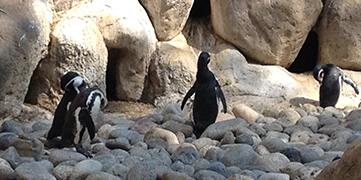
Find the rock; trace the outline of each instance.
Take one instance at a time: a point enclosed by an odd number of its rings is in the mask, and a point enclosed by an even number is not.
[[[30,163],[23,163],[15,169],[15,175],[16,179],[43,179],[56,180],[56,178],[51,174],[52,170],[51,168],[51,172],[50,172],[43,166],[38,162],[32,162]]]
[[[360,126],[361,119],[357,119],[352,121],[344,127],[351,129],[355,131],[361,131],[361,124]]]
[[[355,33],[357,28],[360,24],[354,22],[354,19],[360,18],[360,15],[353,13],[358,9],[358,5],[353,1],[347,1],[343,2],[335,1],[327,1],[324,6],[324,10],[320,17],[321,17],[318,25],[319,49],[319,54],[323,64],[331,63],[342,68],[346,68],[351,69],[358,70],[361,68],[361,64],[358,60],[360,57],[358,52],[360,44],[358,40],[359,34]],[[344,24],[354,24],[351,26],[344,26]]]
[[[330,124],[332,125],[327,125],[318,129],[318,133],[325,134],[329,136],[333,136],[331,135],[337,131],[345,129],[343,126],[336,124]]]
[[[76,152],[72,150],[58,149],[53,149],[55,150],[51,150],[49,154],[49,160],[56,166],[62,162],[70,160],[81,161],[86,159],[86,158],[83,154]]]
[[[289,148],[289,145],[287,144],[281,140],[277,138],[270,138],[265,140],[261,143],[261,144],[265,146],[271,153],[275,152],[279,152],[287,148]]]
[[[249,176],[242,175],[238,174],[233,174],[232,176],[227,179],[228,180],[255,180],[255,179]]]
[[[265,173],[261,175],[258,180],[289,180],[290,178],[288,174],[278,173]]]
[[[178,172],[183,173],[189,176],[193,176],[195,171],[194,167],[190,165],[184,164],[184,163],[180,161],[176,161],[171,165],[171,169]]]
[[[16,147],[11,146],[2,153],[1,154],[1,158],[4,159],[9,162],[12,168],[14,169],[18,167],[22,162],[22,160],[20,156],[15,148]]]
[[[198,159],[192,164],[192,167],[194,167],[195,171],[204,170],[208,169],[209,168],[211,163],[207,160],[202,158]]]
[[[266,135],[267,132],[266,131],[262,126],[257,123],[253,123],[249,125],[248,128],[249,129],[254,132],[259,136],[263,136]]]
[[[202,147],[209,146],[218,146],[220,144],[219,141],[213,140],[209,138],[200,138],[195,140],[191,143],[197,148],[198,152]]]
[[[192,136],[193,132],[193,127],[188,125],[184,124],[174,121],[167,121],[161,125],[161,127],[167,130],[169,130],[173,132],[174,133],[181,132],[186,136],[184,137],[188,137]]]
[[[244,104],[237,104],[232,110],[236,118],[241,118],[245,120],[246,120],[247,123],[250,124],[256,121],[260,116],[256,111]]]
[[[207,170],[201,170],[197,172],[196,172],[194,176],[196,180],[197,179],[206,179],[221,180],[227,180],[225,179],[227,178],[222,175],[213,171]]]
[[[315,2],[301,1],[296,4],[288,2],[280,3],[268,3],[264,2],[255,4],[248,1],[239,1],[235,2],[231,1],[223,2],[211,0],[211,19],[216,33],[226,40],[237,46],[241,51],[246,53],[250,57],[264,64],[273,64],[280,65],[284,67],[289,67],[301,48],[303,43],[306,39],[307,35],[317,21],[322,8],[322,2]]]
[[[329,136],[325,135],[326,134],[322,134],[316,133],[318,134],[312,134],[310,135],[310,139],[308,140],[308,144],[320,144],[325,143],[329,141]]]
[[[34,71],[40,60],[46,56],[50,39],[51,24],[53,23],[52,9],[52,2],[48,2],[36,0],[29,0],[25,3],[17,1],[6,0],[2,2],[2,9],[5,13],[2,12],[2,17],[0,21],[3,24],[7,24],[10,26],[4,26],[0,29],[0,33],[3,37],[0,46],[2,47],[0,52],[2,61],[0,68],[3,76],[0,79],[0,119],[10,116],[14,117],[19,115],[27,93],[29,93],[28,88]]]
[[[112,149],[119,149],[130,150],[131,146],[128,139],[123,137],[118,137],[120,138],[112,139],[107,140],[106,145],[107,148]]]
[[[75,166],[71,174],[70,175],[69,180],[77,180],[84,179],[88,176],[93,173],[100,173],[102,168],[102,164],[99,162],[95,160],[87,159],[88,160],[84,160],[75,165]]]
[[[12,169],[10,164],[4,159],[0,159],[0,176],[4,179],[15,179],[14,170]]]
[[[170,131],[160,128],[153,127],[145,134],[144,139],[144,140],[148,145],[147,141],[148,141],[153,138],[159,138],[165,141],[169,144],[179,144],[179,142],[175,134]]]
[[[195,161],[200,158],[199,152],[194,148],[192,147],[186,147],[182,148],[178,148],[172,155],[172,160],[175,161],[180,161],[187,165],[189,165],[193,163]]]
[[[255,159],[254,165],[255,166],[266,172],[271,172],[276,173],[280,172],[280,168],[282,168],[291,161],[284,155],[280,153],[270,153],[272,154],[268,154],[261,156],[257,156],[259,157]]]
[[[98,173],[93,173],[88,176],[87,176],[85,180],[105,180],[103,179],[110,180],[121,180],[120,178],[111,174],[104,172],[96,172]]]
[[[233,144],[235,142],[236,138],[232,132],[226,132],[224,136],[221,141],[222,146],[224,144]],[[249,137],[250,141],[252,141],[252,143],[250,145],[254,144],[253,143],[253,141],[252,137],[251,137],[244,135],[239,135],[242,136],[242,140],[241,138],[241,141],[238,141],[237,142],[243,143],[241,142],[243,140],[244,140],[243,137],[246,137],[244,138]]]
[[[301,156],[301,152],[295,148],[291,147],[290,148],[286,148],[280,151],[280,153],[284,154],[291,162],[301,162],[302,157]]]
[[[304,167],[304,165],[302,163],[298,162],[292,162],[290,163],[289,163],[284,167],[280,169],[281,172],[289,175],[290,177],[290,179],[297,179],[299,176],[299,172],[298,172],[300,169]]]
[[[54,176],[58,179],[64,180],[69,178],[71,173],[72,172],[74,167],[73,166],[65,165],[59,165],[55,167],[53,171]]]
[[[155,166],[151,164],[145,163],[137,163],[136,165],[129,169],[128,173],[126,177],[127,180],[135,180],[152,179],[156,179],[156,173],[154,167],[155,169]]]
[[[197,58],[191,48],[182,34],[180,34],[170,41],[166,42],[157,42],[156,48],[155,55],[151,62],[149,69],[149,83],[148,91],[145,92],[148,101],[157,105],[165,106],[182,98],[190,88],[195,80],[195,76],[197,69],[197,64],[196,66]]]
[[[121,164],[116,164],[114,165],[105,171],[107,172],[114,175],[115,176],[117,176],[121,178],[121,179],[125,179],[127,174],[128,174],[128,172],[129,168]]]
[[[208,170],[210,170],[218,173],[223,175],[223,176],[227,178],[230,177],[231,174],[230,173],[227,169],[225,165],[223,163],[216,161],[213,162],[209,164],[211,165],[209,165]]]
[[[317,113],[318,111],[315,105],[307,103],[305,104],[304,104],[300,107],[302,108],[308,113]]]
[[[298,119],[295,121],[292,120],[286,117],[281,117],[277,119],[276,123],[282,126],[282,128],[286,128],[291,126],[294,125],[296,124],[294,123],[296,123]]]
[[[321,127],[327,125],[335,124],[339,124],[341,122],[340,120],[336,118],[331,115],[327,114],[322,114],[318,116],[317,116],[319,120],[319,123],[321,124],[319,124]]]
[[[16,134],[11,132],[2,132],[4,133],[0,133],[0,150],[4,150],[8,148],[13,140],[17,138],[18,137],[20,137]]]
[[[312,148],[313,147],[307,146],[302,146],[301,150],[300,148],[301,156],[301,163],[307,163],[317,160],[321,159],[319,158],[324,154],[320,155],[320,154],[317,150]]]
[[[262,127],[267,131],[272,131],[281,132],[283,131],[283,127],[279,124],[277,122],[273,122],[273,123],[266,124]]]
[[[310,129],[310,128],[302,126],[303,125],[292,125],[294,126],[290,126],[286,128],[285,128],[283,132],[288,134],[289,135],[293,134],[293,133],[301,131],[302,132],[306,132],[313,133]]]
[[[0,129],[0,132],[11,132],[17,134],[15,135],[20,135],[24,134],[23,129],[22,131],[22,126],[18,123],[12,120],[8,120],[4,122],[3,122]]]
[[[232,119],[220,122],[215,123],[208,126],[201,136],[202,137],[207,137],[212,139],[216,139],[221,140],[219,139],[223,138],[224,134],[229,131],[233,132],[235,134],[240,134],[236,132],[238,132],[242,130],[240,129],[247,127],[247,124],[245,120],[238,118],[234,119]]]
[[[111,154],[105,154],[103,155],[97,155],[93,158],[92,159],[97,161],[101,163],[102,165],[102,170],[105,171],[107,170],[114,165],[119,163],[118,159],[113,155]]]
[[[255,149],[255,153],[256,152],[260,155],[270,154],[270,152],[266,147],[262,145],[258,145]]]
[[[180,33],[184,27],[188,18],[191,8],[193,4],[193,0],[166,1],[159,0],[151,3],[145,0],[140,0],[141,4],[144,6],[148,13],[153,24],[157,37],[161,41],[166,41],[170,40]]]
[[[228,143],[227,144],[233,144],[234,142],[243,144],[247,144],[252,146],[256,144],[255,143],[251,136],[240,134],[242,135],[237,136],[233,141],[232,143]],[[221,143],[224,144],[226,144],[226,143],[223,143],[222,142],[223,142],[223,138],[221,142]]]
[[[59,85],[60,83],[60,77],[69,71],[75,71],[85,78],[85,81],[89,84],[95,85],[105,92],[105,74],[107,67],[107,59],[108,53],[102,36],[96,24],[83,18],[70,13],[70,14],[63,18],[55,25],[53,30],[49,57],[42,60],[35,71],[33,79],[34,79],[30,87],[30,94],[33,100],[31,102],[35,104],[39,104],[43,107],[47,107],[55,110],[55,108],[62,92]],[[48,82],[39,84],[38,82]]]
[[[163,174],[161,178],[161,179],[166,180],[195,180],[195,179],[183,173],[181,173],[173,171],[169,171],[164,173]]]
[[[44,145],[40,140],[36,139],[24,139],[16,138],[11,142],[11,146],[14,146],[17,150],[19,154],[19,155],[23,156],[32,157],[36,159],[36,160],[40,160],[43,155],[45,154]]]
[[[252,147],[252,146],[244,144],[235,144],[231,145],[225,145],[221,146],[221,147],[223,151],[223,157],[220,157],[215,160],[217,160],[223,163],[224,165],[229,166],[236,166],[242,169],[253,165],[254,161],[255,160],[257,155],[254,151]]]
[[[294,125],[301,117],[299,113],[295,110],[292,108],[288,108],[286,109],[281,111],[278,115],[279,119],[281,117],[285,117],[289,119],[290,121],[291,119],[291,124]]]
[[[104,139],[108,139],[109,135],[114,129],[114,127],[113,127],[109,124],[104,124],[104,125],[100,127],[97,133],[98,136]]]
[[[297,143],[307,144],[308,143],[310,138],[312,135],[313,134],[307,131],[297,131],[291,134],[290,142]]]
[[[319,119],[317,117],[313,116],[306,116],[301,118],[300,118],[298,122],[297,123],[298,125],[302,125],[303,126],[311,129],[312,131],[312,132],[316,133],[318,129]]]
[[[287,134],[279,132],[273,131],[269,131],[265,136],[264,138],[263,136],[263,140],[275,138],[282,140],[282,141],[287,143],[288,142],[290,141],[290,136]]]
[[[361,109],[355,109],[351,111],[346,117],[346,121],[352,121],[360,118],[361,116]]]
[[[157,125],[154,121],[153,123],[153,117],[151,116],[144,116],[146,117],[141,117],[136,119],[134,123],[129,127],[130,130],[134,130],[138,132],[139,133],[144,134],[148,131],[153,127],[157,127]]]

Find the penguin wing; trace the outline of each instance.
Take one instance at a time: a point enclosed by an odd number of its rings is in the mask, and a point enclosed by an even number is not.
[[[51,140],[58,136],[62,135],[62,131],[65,120],[65,116],[67,112],[68,108],[68,104],[73,100],[69,94],[67,93],[65,93],[62,98],[55,111],[51,129],[49,131],[47,137],[48,140]]]
[[[356,94],[359,94],[359,90],[356,84],[349,78],[345,75],[343,73],[342,78],[342,80],[346,83],[350,85],[354,90]]]
[[[220,98],[223,106],[223,112],[226,113],[227,111],[227,107],[225,98],[223,93],[217,80],[216,83],[216,88],[215,86],[216,93],[218,98]]]
[[[183,110],[185,104],[188,99],[195,93],[195,89],[197,89],[195,87],[197,82],[195,82],[193,86],[192,85],[191,89],[188,90],[190,91],[188,91],[183,99],[181,106],[181,110]]]
[[[79,119],[81,122],[87,129],[91,140],[95,137],[95,126],[91,116],[89,113],[88,109],[87,108],[83,108],[79,113]]]

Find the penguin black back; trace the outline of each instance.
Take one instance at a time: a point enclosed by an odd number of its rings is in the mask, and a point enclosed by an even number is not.
[[[96,88],[87,88],[79,93],[75,98],[70,106],[65,118],[65,122],[62,133],[62,137],[59,148],[67,147],[74,144],[78,151],[86,155],[88,153],[83,151],[82,143],[89,138],[91,141],[95,136],[95,127],[94,122],[97,118],[102,106],[106,106],[107,101],[103,93],[100,89]]]
[[[63,91],[64,90],[65,92],[62,98],[55,111],[52,126],[48,133],[47,138],[49,140],[51,140],[58,136],[62,135],[62,128],[65,120],[65,116],[70,104],[79,92],[89,87],[87,85],[81,76],[79,76],[79,74],[75,72],[68,72],[63,76],[62,76],[60,84]]]
[[[359,91],[357,85],[349,78],[345,75],[344,74],[341,69],[336,66],[332,64],[327,64],[325,65],[318,65],[314,68],[313,75],[316,80],[321,84],[319,94],[320,98],[319,99],[321,108],[322,107],[335,106],[342,92],[342,82],[346,82],[347,84],[351,85],[357,94],[359,94]]]
[[[218,113],[218,98],[220,98],[222,102],[224,113],[226,113],[227,109],[225,100],[224,95],[214,74],[208,69],[208,65],[210,61],[210,55],[206,52],[202,52],[199,56],[197,66],[197,71],[196,80],[194,84],[191,88],[187,93],[182,102],[181,109],[183,109],[186,102],[195,92],[195,98],[193,108],[194,129],[194,133],[196,136],[198,138],[210,124],[214,123],[217,117]]]

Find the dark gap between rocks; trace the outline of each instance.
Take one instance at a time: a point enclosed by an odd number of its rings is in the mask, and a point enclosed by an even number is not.
[[[311,31],[308,35],[305,42],[295,60],[288,69],[291,72],[297,73],[301,73],[305,72],[312,71],[317,63],[318,51],[318,36],[316,32],[315,31]]]
[[[116,64],[121,53],[121,49],[117,49],[113,48],[112,49],[108,49],[108,61],[106,73],[106,89],[107,99],[110,101],[114,100],[118,100],[118,98],[116,96],[116,76],[115,78],[116,70]]]
[[[210,15],[210,0],[195,0],[192,7],[190,14],[191,19],[192,18],[205,17]]]

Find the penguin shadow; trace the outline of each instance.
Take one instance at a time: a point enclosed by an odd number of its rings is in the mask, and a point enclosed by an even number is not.
[[[291,98],[289,102],[291,103],[289,104],[295,105],[293,106],[300,107],[302,105],[307,104],[311,104],[315,106],[319,106],[319,101],[312,99],[311,99],[304,97],[293,97],[295,98]]]

